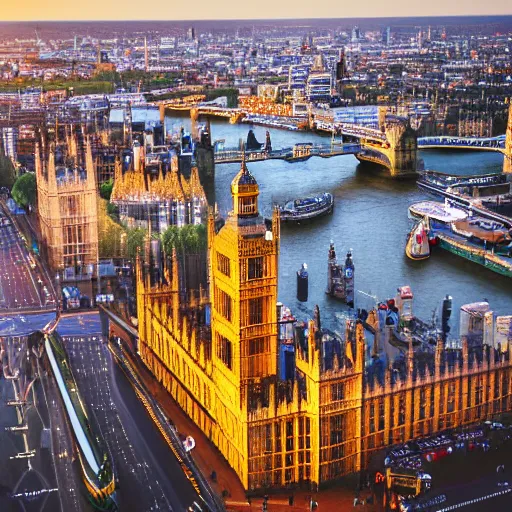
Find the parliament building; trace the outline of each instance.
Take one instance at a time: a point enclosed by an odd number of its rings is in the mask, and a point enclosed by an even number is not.
[[[430,354],[416,354],[411,344],[402,359],[376,371],[362,324],[359,320],[347,320],[344,339],[339,339],[321,326],[319,311],[307,324],[302,326],[291,317],[283,315],[283,307],[278,302],[278,263],[280,236],[279,211],[274,211],[272,219],[263,219],[258,208],[258,184],[244,163],[231,184],[233,206],[225,222],[209,216],[208,228],[209,291],[183,289],[176,252],[162,282],[152,283],[149,274],[139,262],[137,266],[137,300],[139,327],[139,352],[144,363],[229,462],[248,491],[295,485],[321,485],[367,468],[373,456],[390,445],[490,418],[511,409],[512,351],[510,324],[496,319],[509,328],[498,345],[490,338],[481,318],[472,318],[472,332],[484,332],[482,339],[463,337],[457,347],[445,345],[440,338]]]

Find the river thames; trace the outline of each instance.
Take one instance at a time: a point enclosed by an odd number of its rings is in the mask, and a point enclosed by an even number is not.
[[[512,314],[512,280],[438,248],[428,260],[416,262],[405,257],[405,242],[411,225],[407,213],[409,204],[426,199],[436,200],[418,189],[415,180],[399,181],[390,179],[385,171],[360,163],[353,155],[327,158],[314,157],[304,162],[290,163],[278,159],[247,164],[260,186],[259,207],[264,216],[271,216],[273,204],[282,204],[287,200],[328,191],[335,196],[334,214],[303,224],[282,224],[278,298],[300,319],[307,319],[317,303],[330,328],[341,327],[341,320],[348,310],[346,306],[325,294],[328,250],[330,240],[335,241],[338,258],[344,260],[347,250],[352,248],[355,267],[355,289],[383,300],[395,295],[397,286],[410,285],[415,296],[414,301],[415,314],[425,320],[430,319],[446,294],[453,296],[452,334],[457,334],[459,317],[458,311],[461,305],[487,299],[492,309],[500,314]],[[496,153],[449,151],[421,151],[420,157],[425,161],[425,168],[456,174],[482,174],[501,171],[503,156]],[[245,141],[249,129],[253,129],[259,142],[264,142],[266,127],[245,124],[234,125],[221,121],[211,121],[212,140],[225,139],[225,147],[237,147],[241,138]],[[215,196],[221,213],[224,217],[231,208],[230,184],[241,164],[222,164],[215,167]],[[289,147],[298,142],[329,142],[329,138],[311,133],[269,129],[273,148]],[[305,304],[296,300],[296,272],[304,261],[309,267],[309,299]],[[186,118],[166,118],[167,130],[177,131],[181,125],[190,126]],[[375,301],[356,291],[356,307],[368,307]]]

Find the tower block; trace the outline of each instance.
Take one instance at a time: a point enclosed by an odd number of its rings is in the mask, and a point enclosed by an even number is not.
[[[509,103],[509,112],[506,133],[505,152],[504,156],[503,173],[512,174],[512,97]]]

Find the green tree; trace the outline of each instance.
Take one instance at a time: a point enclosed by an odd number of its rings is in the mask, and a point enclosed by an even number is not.
[[[167,256],[171,256],[173,248],[175,248],[178,254],[183,253],[196,254],[206,250],[207,242],[206,229],[204,225],[186,225],[181,228],[174,226],[169,226],[165,232],[161,236],[162,245],[164,252]]]
[[[111,179],[100,185],[100,196],[108,201],[109,201],[112,193],[113,185],[113,180]]]
[[[34,206],[36,201],[36,179],[35,174],[31,173],[25,173],[18,178],[14,184],[11,192],[12,196],[17,203],[23,207]]]
[[[183,245],[182,246],[181,232],[180,228],[174,225],[167,228],[161,235],[161,241],[164,253],[168,256],[171,256],[173,248],[176,248],[177,252],[182,251]]]
[[[146,234],[146,230],[142,228],[127,229],[127,238],[126,240],[128,257],[134,261],[136,258],[138,250],[143,251]]]
[[[15,174],[15,170],[12,161],[7,156],[0,154],[0,187],[6,187],[10,189],[13,185],[16,179]]]

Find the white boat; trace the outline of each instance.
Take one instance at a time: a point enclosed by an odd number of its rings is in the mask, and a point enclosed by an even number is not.
[[[406,246],[406,255],[413,260],[420,260],[427,259],[430,255],[430,247],[428,237],[428,220],[421,219],[414,227],[409,234]]]
[[[461,209],[450,205],[446,202],[444,203],[432,201],[425,201],[414,204],[409,207],[409,212],[412,217],[418,219],[428,218],[448,226],[452,222],[464,220],[468,217],[468,213]]]
[[[280,218],[284,221],[300,221],[307,220],[332,212],[334,204],[334,199],[331,193],[325,193],[319,196],[297,199],[286,203],[281,209]]]

